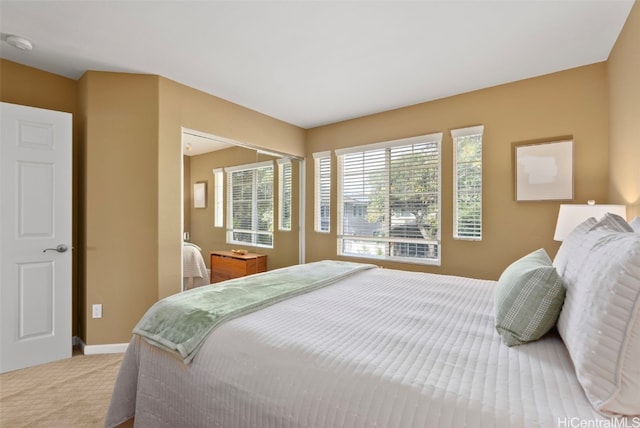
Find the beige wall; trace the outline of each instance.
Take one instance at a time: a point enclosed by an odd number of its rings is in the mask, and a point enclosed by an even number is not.
[[[71,112],[74,116],[75,190],[74,227],[80,230],[74,244],[79,283],[74,289],[74,332],[88,345],[128,342],[133,327],[142,315],[157,299],[180,291],[182,280],[181,268],[182,216],[182,126],[221,136],[258,147],[300,156],[304,153],[304,130],[157,76],[89,71],[78,82],[3,60],[2,59],[0,100],[7,102]],[[94,302],[103,304],[103,319],[91,319],[91,306]]]
[[[85,281],[87,315],[93,303],[103,303],[103,319],[85,318],[86,331],[84,340],[87,345],[127,342],[135,324],[146,310],[158,299],[180,291],[182,282],[181,270],[183,163],[181,138],[182,126],[283,151],[301,152],[303,132],[295,127],[157,76],[96,72],[87,72],[80,81],[85,102],[86,126],[85,182],[86,252]]]
[[[575,141],[575,202],[586,202],[589,198],[606,203],[608,187],[608,120],[605,63],[593,65],[495,87],[308,130],[307,139],[307,159],[315,152],[372,143],[444,131],[442,146],[442,265],[438,267],[383,262],[386,267],[495,279],[508,264],[518,257],[543,246],[553,257],[559,244],[552,240],[559,202],[515,202],[511,143],[560,136],[572,135]],[[452,143],[449,130],[479,124],[484,124],[483,153],[483,238],[481,242],[461,241],[452,239]],[[314,233],[311,227],[307,228],[307,261],[336,258],[336,156],[332,160],[333,184],[332,193],[331,234]],[[309,162],[307,178],[306,224],[313,225],[313,162]]]
[[[83,112],[86,117],[83,134],[84,160],[83,190],[84,244],[84,263],[85,312],[84,323],[86,330],[83,340],[88,345],[127,342],[133,327],[144,313],[158,298],[158,246],[157,239],[158,217],[158,191],[157,187],[158,167],[158,76],[97,72],[90,71],[83,76],[80,82]],[[91,319],[91,304],[103,304],[103,318]]]
[[[89,72],[78,82],[0,59],[0,101],[71,112],[74,116],[74,146],[75,230],[74,245],[83,259],[76,264],[81,284],[74,290],[75,328],[88,345],[127,342],[136,319],[157,299],[179,291],[181,282],[180,257],[182,222],[182,177],[181,126],[187,127],[263,148],[308,157],[314,152],[440,131],[446,132],[443,142],[443,266],[437,269],[404,264],[385,264],[394,267],[493,278],[516,257],[541,246],[554,254],[559,244],[552,240],[558,202],[516,203],[513,198],[512,142],[572,134],[576,142],[575,201],[626,202],[636,205],[630,212],[637,213],[638,194],[639,88],[638,47],[639,8],[636,4],[608,62],[509,84],[314,129],[304,130],[160,77],[111,73]],[[484,238],[482,242],[453,241],[451,218],[452,155],[449,129],[478,124],[485,124],[484,185]],[[307,162],[306,249],[308,261],[335,257],[336,235],[325,236],[312,232],[313,162]],[[104,303],[104,318],[98,321],[87,318],[91,303]],[[335,232],[335,199],[332,227]]]
[[[609,98],[610,109],[609,113],[610,123],[609,139],[610,161],[610,198],[612,202],[626,204],[628,220],[640,215],[640,3],[636,2],[618,39],[607,63]]]
[[[196,130],[228,139],[254,147],[263,148],[296,156],[303,156],[305,133],[302,129],[164,78],[160,78],[160,105],[159,113],[160,125],[158,163],[159,167],[158,184],[158,233],[159,251],[158,258],[159,298],[178,292],[181,287],[182,203],[181,195],[182,157],[181,135],[183,127]]]
[[[205,209],[190,208],[191,241],[200,247],[208,267],[210,263],[209,252],[216,250],[228,250],[234,248],[244,248],[254,252],[267,255],[267,266],[268,270],[297,264],[299,259],[298,222],[298,185],[299,173],[297,161],[292,161],[293,183],[293,212],[292,231],[279,231],[277,227],[277,214],[274,218],[274,248],[264,248],[238,244],[226,244],[226,227],[218,228],[213,228],[213,198],[214,194],[212,169],[248,164],[270,160],[274,160],[275,181],[274,192],[274,213],[278,213],[278,169],[274,157],[258,153],[254,150],[238,147],[190,157],[190,190],[195,182],[207,182],[207,204]],[[224,198],[226,198],[226,175],[225,173]],[[226,201],[224,216],[226,222]]]

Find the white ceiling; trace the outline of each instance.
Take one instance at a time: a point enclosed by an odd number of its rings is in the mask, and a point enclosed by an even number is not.
[[[88,70],[157,74],[307,129],[308,128],[606,60],[633,5],[633,0],[606,0],[398,1],[176,1],[0,1],[0,57],[75,79]],[[8,34],[27,38],[34,44],[31,52],[21,51],[5,43]]]

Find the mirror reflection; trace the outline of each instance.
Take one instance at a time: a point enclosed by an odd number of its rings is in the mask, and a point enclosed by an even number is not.
[[[292,265],[299,263],[299,197],[300,161],[285,156],[245,147],[205,134],[184,130],[183,138],[183,290],[231,278]]]

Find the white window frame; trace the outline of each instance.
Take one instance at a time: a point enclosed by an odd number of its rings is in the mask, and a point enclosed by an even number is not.
[[[224,168],[217,168],[212,170],[213,175],[214,179],[214,227],[218,228],[222,228],[224,224]]]
[[[268,248],[273,248],[274,240],[273,228],[271,231],[264,231],[258,230],[257,207],[257,186],[253,184],[252,205],[252,225],[251,229],[234,229],[233,206],[232,198],[233,194],[232,188],[233,184],[232,173],[237,171],[246,170],[254,170],[254,184],[255,182],[255,170],[262,168],[269,167],[273,168],[273,161],[266,161],[258,163],[228,167],[224,168],[225,173],[227,173],[227,243],[232,244],[237,244]],[[250,233],[252,237],[252,242],[234,240],[234,232],[243,233]],[[262,244],[257,242],[257,235],[267,235],[271,237],[271,245]],[[273,190],[271,201],[273,213]]]
[[[439,266],[441,262],[442,247],[441,242],[441,229],[442,225],[441,212],[441,200],[442,182],[441,178],[442,162],[442,133],[434,133],[425,135],[378,143],[341,149],[335,151],[338,158],[338,184],[337,188],[338,196],[338,231],[337,235],[338,254],[344,256],[386,260],[427,265],[434,265]],[[389,164],[389,152],[392,148],[415,145],[421,143],[437,143],[437,178],[438,184],[436,213],[437,217],[437,231],[435,239],[426,243],[424,239],[384,237],[369,237],[348,235],[344,235],[344,182],[344,156],[347,155],[383,149],[387,150],[387,169]],[[353,241],[354,239],[358,241],[376,243],[384,242],[388,244],[399,243],[410,245],[428,245],[435,253],[433,257],[425,258],[389,255],[361,254],[343,251],[345,241]]]
[[[278,168],[278,229],[281,231],[291,231],[292,225],[292,211],[293,173],[291,160],[287,158],[281,158],[277,160]],[[284,209],[288,205],[288,212]]]
[[[330,233],[331,207],[331,151],[324,151],[322,152],[313,153],[314,163],[314,231],[320,233]]]
[[[478,241],[482,240],[482,173],[482,151],[484,127],[483,125],[474,126],[451,130],[451,134],[453,142],[453,156],[454,160],[453,183],[453,238],[457,240],[463,240]],[[469,230],[465,230],[464,226],[461,222],[461,213],[462,211],[460,195],[461,191],[478,199],[479,201],[478,213],[479,229],[474,232]],[[459,180],[461,177],[460,173],[465,165],[478,162],[480,167],[479,178],[480,184],[479,188],[475,187],[462,189]],[[460,159],[459,144],[462,138],[475,137],[479,135],[479,143],[480,145],[477,157],[471,161],[463,162]]]

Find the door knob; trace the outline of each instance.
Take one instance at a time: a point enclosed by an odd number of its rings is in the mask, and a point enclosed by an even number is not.
[[[50,250],[52,251],[56,251],[60,253],[63,253],[67,251],[68,249],[68,247],[67,246],[63,244],[59,244],[56,248],[48,248],[43,250],[43,253]]]

